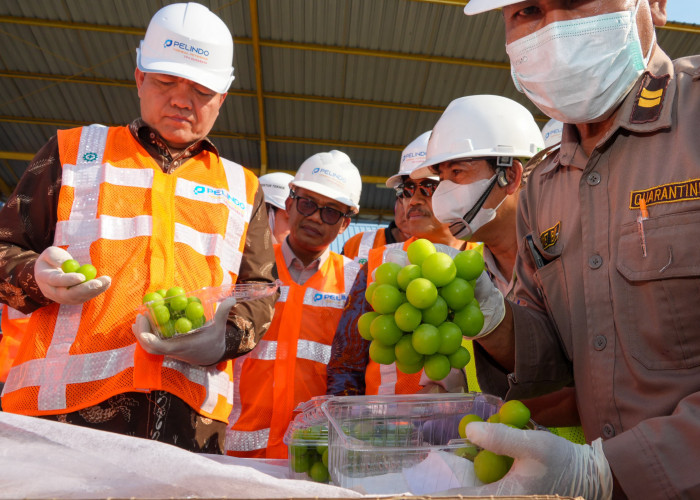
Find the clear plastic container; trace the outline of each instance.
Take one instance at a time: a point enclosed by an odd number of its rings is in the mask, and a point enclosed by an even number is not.
[[[328,420],[321,408],[322,404],[333,396],[318,396],[297,406],[294,412],[298,412],[288,427],[283,440],[288,447],[288,462],[290,478],[297,479],[313,480],[318,482],[327,483],[331,481],[328,472]]]
[[[446,453],[460,457],[471,443],[459,437],[458,424],[465,414],[476,414],[485,420],[499,410],[503,403],[499,397],[478,393],[448,394],[425,394],[337,397],[328,399],[321,407],[328,420],[328,457],[330,477],[334,484],[369,494],[400,493],[406,491],[400,481],[395,481],[397,492],[384,489],[393,477],[400,478],[401,474],[424,461],[431,452]],[[415,475],[406,479],[418,491],[441,491],[440,485],[415,483],[437,481],[436,477]]]
[[[280,281],[273,283],[248,283],[225,285],[214,287],[206,287],[179,295],[159,299],[142,304],[137,312],[144,315],[148,318],[152,331],[157,334],[163,339],[173,338],[178,336],[194,334],[212,324],[217,307],[223,301],[231,297],[235,298],[237,302],[247,301],[271,295],[277,291]],[[191,302],[197,302],[200,306],[189,306]]]

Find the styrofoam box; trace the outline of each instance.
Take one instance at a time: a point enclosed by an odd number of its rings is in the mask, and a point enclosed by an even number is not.
[[[327,399],[321,406],[328,420],[328,467],[332,482],[337,485],[367,493],[392,493],[388,491],[372,490],[371,479],[380,476],[389,478],[424,461],[431,452],[456,453],[465,446],[465,440],[459,438],[458,423],[465,414],[476,414],[485,419],[497,412],[504,402],[499,397],[478,393],[464,393],[458,394],[444,393],[440,394],[423,394],[337,397]],[[410,479],[415,485],[416,477]],[[433,487],[426,485],[426,490]]]

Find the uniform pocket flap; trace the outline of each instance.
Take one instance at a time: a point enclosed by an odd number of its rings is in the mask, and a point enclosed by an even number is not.
[[[681,277],[700,277],[700,213],[696,212],[682,213],[650,218],[643,223],[646,246],[646,256],[643,255],[642,239],[637,222],[623,225],[618,245],[617,260],[616,266],[619,272],[629,281],[647,281]]]

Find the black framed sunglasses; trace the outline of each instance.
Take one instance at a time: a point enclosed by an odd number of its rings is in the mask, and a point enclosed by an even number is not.
[[[419,189],[422,195],[429,198],[433,195],[440,181],[428,180],[417,184],[412,181],[405,182],[395,187],[396,195],[399,198],[412,198]]]
[[[290,198],[296,200],[296,208],[299,213],[306,217],[312,216],[317,210],[320,210],[320,217],[323,222],[329,225],[336,225],[340,219],[344,217],[350,217],[352,212],[345,213],[328,206],[319,206],[316,202],[311,199],[297,195],[294,191],[290,191]]]

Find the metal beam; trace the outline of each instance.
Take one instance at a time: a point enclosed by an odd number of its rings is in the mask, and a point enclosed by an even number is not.
[[[260,50],[259,23],[257,0],[249,0],[251,24],[256,88],[256,96],[258,113],[259,133],[260,165],[260,175],[265,175],[267,171],[268,157],[266,131],[265,109],[264,106],[262,70],[262,64]]]
[[[0,18],[0,23],[37,26],[42,27],[90,31],[141,36],[145,34],[146,29],[138,27],[129,27],[77,22],[15,16],[2,15]],[[663,26],[657,28],[664,30],[681,31],[691,33],[700,34],[700,25],[674,22],[668,22]],[[461,0],[409,0],[411,1],[450,6],[464,6],[468,2]],[[240,44],[253,44],[252,39],[244,37],[234,37],[234,42]]]

